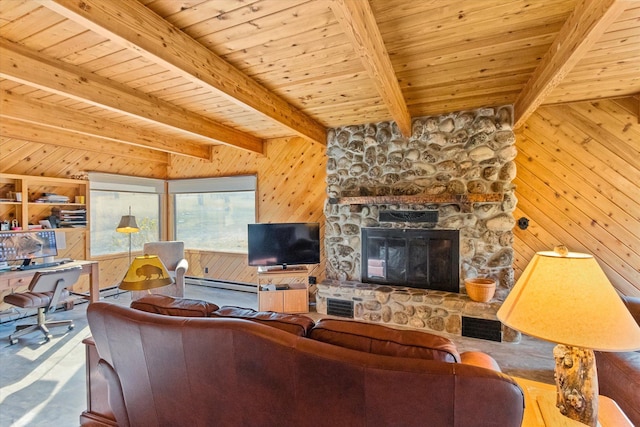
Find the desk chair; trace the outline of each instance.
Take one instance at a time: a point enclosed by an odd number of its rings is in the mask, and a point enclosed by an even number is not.
[[[48,326],[58,326],[67,325],[69,330],[74,329],[73,320],[47,321],[45,317],[47,312],[52,313],[54,312],[59,302],[67,298],[69,294],[65,287],[73,285],[78,279],[81,271],[81,267],[73,267],[71,268],[44,270],[36,272],[30,283],[27,292],[9,294],[4,297],[4,302],[16,306],[23,308],[37,308],[37,323],[30,325],[18,325],[15,332],[9,336],[11,344],[16,344],[20,336],[39,330],[46,336],[46,342],[50,340],[52,336],[49,331]]]

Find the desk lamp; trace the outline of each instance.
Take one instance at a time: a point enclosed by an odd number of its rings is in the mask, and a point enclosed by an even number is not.
[[[116,231],[120,233],[124,233],[128,234],[129,240],[129,253],[128,251],[129,259],[129,264],[130,266],[132,261],[131,259],[132,243],[132,239],[131,234],[139,232],[139,228],[136,222],[135,216],[131,215],[131,207],[129,207],[129,215],[123,215],[116,229]]]
[[[123,280],[119,286],[120,289],[132,291],[142,291],[165,286],[174,283],[161,259],[156,255],[145,255],[143,256],[137,256],[131,264]]]
[[[555,362],[555,376],[557,397],[554,408],[553,402],[544,402],[542,398],[537,402],[543,415],[559,410],[565,416],[590,426],[597,426],[598,400],[598,385],[594,350],[616,352],[640,350],[640,329],[593,256],[587,254],[570,252],[562,246],[553,251],[537,252],[496,314],[505,325],[531,336],[556,343],[553,353]]]

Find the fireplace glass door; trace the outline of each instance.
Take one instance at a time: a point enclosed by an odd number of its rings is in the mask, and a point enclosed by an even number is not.
[[[362,267],[362,282],[405,286],[453,292],[459,292],[459,234],[457,230],[424,230],[363,228]]]

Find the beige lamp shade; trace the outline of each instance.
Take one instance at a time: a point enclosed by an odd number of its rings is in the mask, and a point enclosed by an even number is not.
[[[498,318],[506,325],[528,335],[556,343],[602,351],[632,351],[640,349],[640,328],[631,315],[593,256],[586,254],[569,252],[564,255],[551,251],[537,253],[527,267],[497,313]]]
[[[134,233],[139,231],[139,228],[136,222],[135,216],[131,215],[123,215],[116,229],[117,232],[124,233]]]
[[[166,268],[158,256],[154,255],[144,255],[135,257],[119,287],[120,289],[134,291],[142,291],[165,286],[174,283]]]

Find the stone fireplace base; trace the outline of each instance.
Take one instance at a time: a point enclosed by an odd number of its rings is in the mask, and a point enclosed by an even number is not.
[[[353,319],[362,321],[407,327],[436,333],[443,332],[460,336],[474,336],[463,333],[463,323],[470,325],[480,323],[484,320],[497,322],[496,313],[500,306],[500,301],[484,303],[472,301],[466,294],[381,285],[377,285],[351,281],[326,280],[317,285],[316,308],[318,313],[327,314],[328,300],[353,303]],[[501,340],[505,342],[519,342],[521,337],[519,332],[501,324]]]

